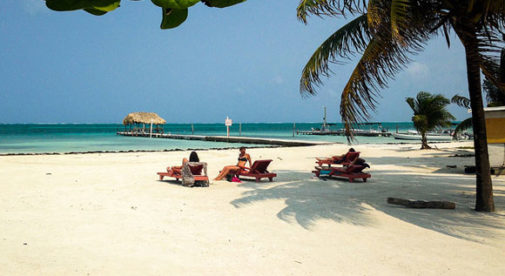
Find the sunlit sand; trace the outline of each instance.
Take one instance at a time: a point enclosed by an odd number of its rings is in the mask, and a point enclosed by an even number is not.
[[[365,183],[342,180],[320,180],[312,176],[315,157],[344,153],[348,147],[344,145],[326,145],[307,147],[247,149],[253,159],[274,159],[269,168],[279,175],[274,181],[233,183],[224,181],[212,182],[209,188],[186,188],[173,181],[159,181],[156,172],[164,170],[168,165],[178,165],[188,152],[172,152],[89,154],[42,156],[0,156],[0,223],[1,275],[167,275],[171,274],[210,275],[473,275],[480,273],[499,276],[505,269],[505,176],[493,177],[496,213],[480,213],[473,211],[475,190],[475,176],[463,174],[463,166],[474,163],[473,157],[448,157],[457,153],[469,153],[468,149],[457,148],[471,143],[436,144],[439,149],[420,151],[417,145],[359,145],[355,147],[371,166],[372,178]],[[409,209],[385,203],[388,197],[451,201],[456,203],[456,210],[422,209]],[[208,163],[209,175],[212,179],[223,166],[235,163],[239,152],[235,150],[199,151],[200,159]]]

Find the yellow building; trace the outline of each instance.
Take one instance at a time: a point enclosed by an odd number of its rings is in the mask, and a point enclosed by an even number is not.
[[[484,109],[485,113],[486,126],[489,155],[490,163],[491,167],[505,167],[505,106],[500,107],[489,107]]]

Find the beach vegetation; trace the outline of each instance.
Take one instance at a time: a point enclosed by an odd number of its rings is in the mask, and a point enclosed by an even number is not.
[[[451,43],[451,32],[454,32],[464,48],[467,68],[467,73],[474,137],[476,173],[476,202],[475,209],[479,211],[494,211],[494,204],[483,105],[481,78],[481,72],[497,87],[505,87],[497,76],[500,70],[495,63],[503,45],[503,35],[505,27],[505,0],[482,0],[478,1],[444,0],[417,1],[411,0],[302,0],[297,9],[298,18],[306,24],[309,15],[326,16],[341,16],[352,19],[321,44],[310,58],[302,71],[300,90],[302,94],[315,94],[317,86],[322,84],[321,76],[330,76],[329,64],[343,62],[351,59],[359,53],[360,57],[348,81],[342,91],[340,99],[340,113],[345,126],[349,131],[356,122],[367,120],[371,111],[375,110],[377,103],[375,99],[391,79],[408,64],[414,54],[422,51],[428,40],[438,36],[444,37],[449,48]]]
[[[448,127],[455,118],[446,108],[451,102],[441,94],[434,95],[427,92],[422,91],[417,94],[416,98],[408,97],[406,101],[414,112],[412,119],[415,128],[421,135],[422,144],[421,149],[431,149],[427,142],[427,132],[435,130],[438,128]]]

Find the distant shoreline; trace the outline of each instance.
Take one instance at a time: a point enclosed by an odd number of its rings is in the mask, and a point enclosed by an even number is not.
[[[99,151],[83,151],[61,152],[54,152],[32,153],[0,153],[0,156],[28,156],[51,155],[67,155],[90,154],[102,154],[125,153],[135,153],[158,152],[164,152],[187,151],[201,151],[220,150],[237,149],[242,146],[237,146],[235,147],[208,148],[199,148],[177,149],[149,150],[121,150],[115,151],[111,150]],[[291,146],[269,145],[253,147],[250,148],[270,148],[289,147],[293,147]]]
[[[39,156],[62,155],[74,155],[101,154],[129,153],[147,153],[166,152],[189,151],[206,151],[217,150],[217,151],[233,149],[238,149],[242,146],[236,146],[232,147],[224,147],[202,148],[194,148],[182,149],[178,148],[174,149],[150,150],[123,150],[85,151],[57,152],[45,152],[37,153],[33,152],[27,153],[0,153],[0,157],[13,156]],[[403,142],[399,143],[379,143],[357,144],[349,145],[354,147],[363,146],[372,146],[395,145],[402,146],[409,145],[413,146],[420,145],[420,143],[406,143]],[[308,147],[319,146],[316,144],[312,145],[298,146],[274,145],[270,145],[252,146],[248,148],[258,149],[277,148],[304,147]],[[458,143],[458,141],[453,141],[451,142],[442,142],[430,143],[433,144],[445,144]],[[342,145],[342,143],[336,142],[332,144],[338,145]]]

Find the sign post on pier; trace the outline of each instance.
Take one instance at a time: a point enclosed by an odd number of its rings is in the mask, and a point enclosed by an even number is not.
[[[152,131],[153,125],[153,121],[151,118],[150,125],[150,138],[152,138]]]
[[[232,126],[232,121],[227,115],[225,122],[225,124],[227,128],[227,137],[229,137],[229,127]]]

